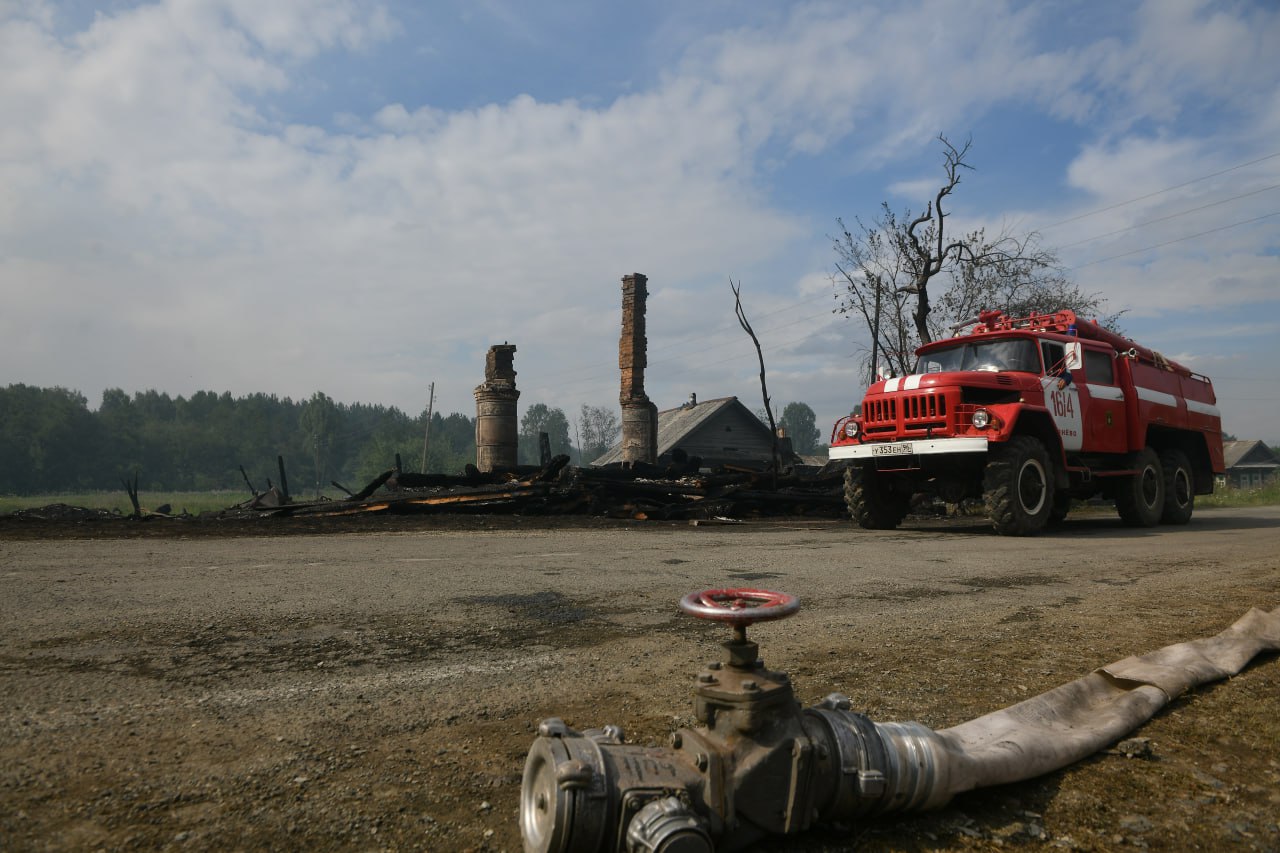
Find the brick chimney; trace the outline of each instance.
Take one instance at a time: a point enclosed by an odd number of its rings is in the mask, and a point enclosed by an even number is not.
[[[635,462],[655,463],[657,456],[657,409],[644,392],[644,373],[647,343],[645,332],[645,318],[647,294],[647,278],[643,274],[633,273],[622,278],[622,325],[619,353],[619,364],[621,375],[620,403],[622,412],[622,459],[624,463]]]
[[[477,406],[476,429],[476,467],[483,472],[516,467],[518,460],[518,436],[517,401],[520,393],[515,386],[515,372],[513,363],[516,345],[504,344],[490,347],[486,356],[485,382],[474,391]]]

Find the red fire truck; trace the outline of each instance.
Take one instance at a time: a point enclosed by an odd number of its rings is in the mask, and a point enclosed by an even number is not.
[[[1224,470],[1220,414],[1210,379],[1066,309],[1049,314],[1013,319],[997,311],[984,311],[968,333],[920,346],[912,375],[879,380],[869,388],[858,412],[838,421],[832,432],[830,459],[846,461],[845,496],[853,519],[866,529],[892,529],[904,519],[915,495],[926,494],[952,503],[982,497],[995,530],[1004,535],[1029,535],[1065,518],[1072,500],[1100,495],[1113,499],[1122,520],[1131,526],[1188,523],[1196,495],[1212,493],[1215,475]]]

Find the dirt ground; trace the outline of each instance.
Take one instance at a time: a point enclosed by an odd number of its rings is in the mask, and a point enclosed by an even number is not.
[[[897,532],[864,532],[844,522],[791,519],[718,526],[524,518],[398,518],[343,524],[58,523],[0,521],[0,844],[3,850],[246,849],[520,850],[516,813],[522,765],[539,719],[557,715],[578,728],[620,723],[630,741],[663,743],[676,727],[692,724],[691,675],[718,654],[725,629],[678,614],[675,602],[687,591],[730,584],[782,589],[802,598],[799,615],[751,629],[769,666],[790,671],[804,705],[839,690],[876,721],[913,720],[942,729],[1037,694],[1128,655],[1219,632],[1252,607],[1280,606],[1280,508],[1202,510],[1188,527],[1129,531],[1108,513],[1070,519],[1062,530],[1028,540],[997,537],[975,522],[909,522]],[[761,845],[767,851],[1041,849],[1280,850],[1280,660],[1271,653],[1232,679],[1181,697],[1138,731],[1151,751],[1131,758],[1113,750],[1031,782],[972,792],[935,813],[885,817]]]

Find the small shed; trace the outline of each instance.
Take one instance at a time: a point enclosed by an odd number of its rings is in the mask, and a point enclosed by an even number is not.
[[[735,465],[764,469],[771,461],[773,440],[769,428],[734,396],[698,402],[693,399],[681,406],[658,412],[657,465],[671,464],[673,452],[682,451],[687,458],[700,457],[704,467]],[[592,462],[593,467],[622,462],[621,446],[617,444],[605,454]],[[795,460],[784,458],[784,464]]]
[[[1228,487],[1241,489],[1260,488],[1275,482],[1280,475],[1280,457],[1262,440],[1234,440],[1224,442],[1225,478],[1220,478]]]

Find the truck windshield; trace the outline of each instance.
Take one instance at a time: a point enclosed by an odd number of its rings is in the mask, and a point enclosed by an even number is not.
[[[1039,374],[1041,368],[1036,346],[1030,339],[1010,339],[962,343],[949,347],[932,350],[920,356],[914,372],[918,374],[956,371],[1016,371]]]

